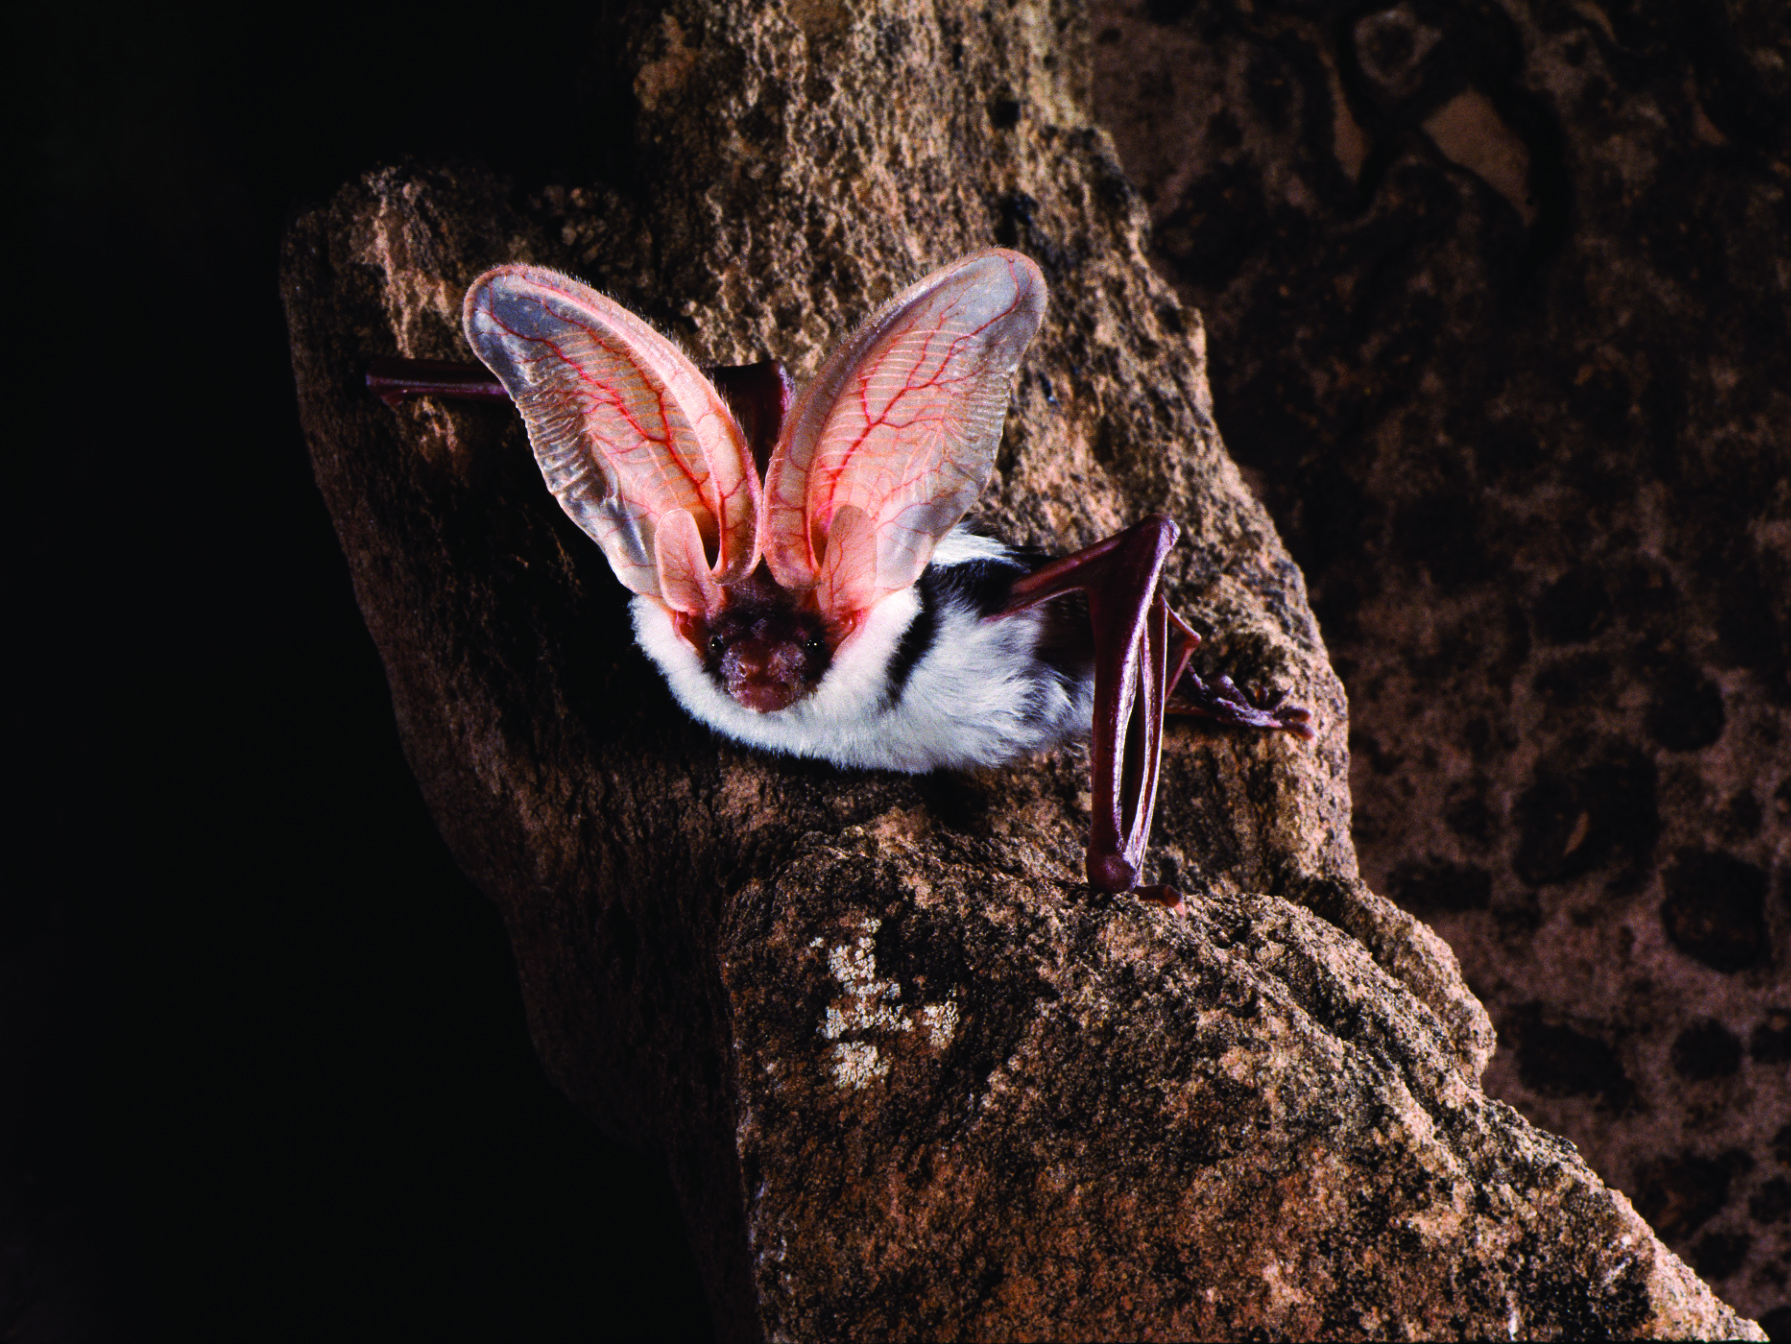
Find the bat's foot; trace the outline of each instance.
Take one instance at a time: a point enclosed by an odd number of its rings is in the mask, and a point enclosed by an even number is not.
[[[1187,906],[1182,895],[1176,887],[1167,884],[1136,887],[1132,894],[1145,902],[1158,906],[1175,915],[1187,915]]]
[[[1086,872],[1090,885],[1101,891],[1114,894],[1126,892],[1134,889],[1138,875],[1138,868],[1122,856],[1114,853],[1098,854],[1092,847],[1086,857]]]
[[[1190,669],[1183,674],[1167,707],[1168,712],[1208,717],[1220,722],[1288,732],[1305,740],[1313,740],[1316,734],[1310,723],[1311,712],[1302,706],[1286,704],[1286,691],[1270,697],[1247,694],[1227,675],[1220,674],[1209,683]]]
[[[1090,852],[1086,865],[1090,884],[1098,890],[1110,894],[1129,894],[1174,914],[1185,914],[1187,907],[1179,890],[1171,884],[1135,885],[1139,872],[1139,868],[1118,855],[1098,856]]]

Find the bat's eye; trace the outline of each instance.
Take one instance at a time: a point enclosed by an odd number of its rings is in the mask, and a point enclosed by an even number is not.
[[[804,642],[803,646],[806,652],[812,655],[820,654],[825,649],[825,641],[823,635],[818,632],[809,636]]]
[[[718,659],[725,653],[727,645],[725,640],[719,635],[712,635],[708,642],[708,651],[711,657]]]

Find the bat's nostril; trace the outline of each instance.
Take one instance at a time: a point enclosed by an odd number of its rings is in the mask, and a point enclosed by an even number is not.
[[[733,699],[747,709],[760,713],[770,713],[785,709],[801,698],[801,688],[787,681],[766,677],[756,677],[730,683],[729,692]]]

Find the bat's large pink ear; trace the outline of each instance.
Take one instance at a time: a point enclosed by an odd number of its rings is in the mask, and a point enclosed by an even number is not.
[[[928,276],[881,309],[830,357],[794,406],[767,472],[760,531],[766,562],[780,585],[799,592],[826,581],[818,596],[829,617],[846,622],[883,596],[912,584],[924,570],[939,539],[960,521],[987,483],[1002,431],[1013,371],[1044,317],[1046,285],[1035,263],[1016,253],[995,249],[970,255]],[[830,554],[844,543],[850,554]],[[851,510],[865,520],[847,522]]]
[[[716,390],[689,359],[645,321],[581,283],[546,268],[511,265],[481,275],[466,294],[462,320],[471,347],[504,385],[522,415],[544,479],[569,516],[599,544],[621,582],[636,593],[657,597],[684,611],[662,587],[668,574],[677,575],[678,602],[693,600],[750,573],[758,559],[759,483],[737,424]],[[667,525],[675,529],[668,548],[657,535]],[[660,562],[668,552],[673,558],[669,571]]]

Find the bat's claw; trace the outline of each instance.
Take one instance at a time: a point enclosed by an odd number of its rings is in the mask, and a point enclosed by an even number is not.
[[[1311,712],[1303,706],[1286,704],[1286,691],[1268,695],[1245,693],[1228,675],[1218,674],[1210,683],[1189,669],[1177,685],[1174,698],[1168,707],[1170,711],[1212,718],[1220,722],[1288,732],[1305,740],[1313,740],[1316,734],[1310,723]]]

